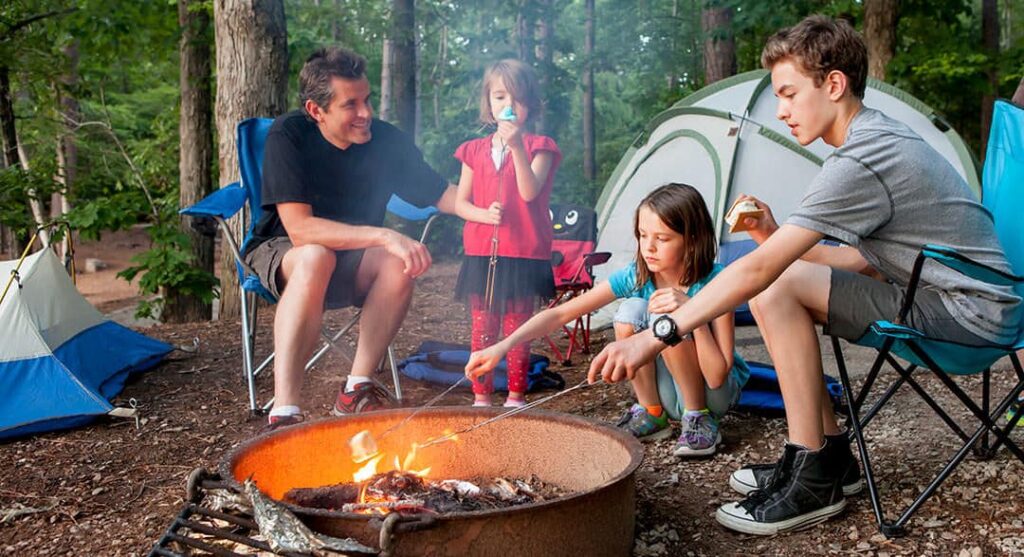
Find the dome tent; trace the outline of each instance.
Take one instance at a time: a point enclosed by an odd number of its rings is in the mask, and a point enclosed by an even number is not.
[[[754,70],[717,82],[696,92],[655,116],[629,147],[604,187],[597,204],[598,230],[597,251],[612,252],[610,263],[601,267],[598,280],[633,260],[636,246],[632,228],[634,209],[651,190],[670,181],[692,184],[705,199],[721,244],[720,260],[727,264],[755,247],[746,233],[730,234],[723,218],[740,193],[754,195],[769,204],[777,220],[782,223],[801,201],[804,192],[833,148],[819,139],[807,146],[800,146],[790,134],[787,126],[775,117],[776,103],[767,70]],[[893,86],[869,78],[864,105],[878,109],[909,126],[949,161],[976,194],[980,194],[979,165],[960,136],[934,111],[919,100]],[[609,323],[615,311],[615,303],[599,311],[592,322],[594,327]]]
[[[115,409],[109,400],[119,393],[130,374],[148,369],[159,363],[172,347],[108,320],[83,298],[51,249],[43,249],[26,257],[19,268],[17,260],[0,261],[0,276],[16,278],[0,304],[0,441],[24,435],[79,426]]]

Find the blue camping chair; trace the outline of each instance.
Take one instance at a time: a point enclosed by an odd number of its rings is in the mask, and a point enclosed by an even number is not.
[[[969,347],[929,338],[919,331],[902,324],[912,304],[923,266],[927,264],[941,264],[975,279],[998,285],[1013,286],[1018,294],[1024,295],[1024,277],[1001,272],[968,259],[951,248],[926,244],[916,259],[903,306],[895,321],[877,321],[856,344],[877,348],[878,353],[860,391],[854,396],[838,339],[832,336],[832,343],[850,415],[848,420],[857,442],[874,513],[881,532],[888,537],[901,536],[910,517],[926,501],[972,450],[981,458],[990,458],[1002,443],[1024,463],[1024,452],[1007,436],[1024,413],[1019,409],[1011,413],[1009,422],[1000,427],[996,422],[1024,390],[1024,372],[1015,351],[1024,348],[1024,323],[1020,324],[1017,340],[1014,344]],[[964,443],[923,491],[895,520],[888,520],[883,512],[868,449],[864,441],[863,429],[904,383],[910,385]],[[1024,202],[1024,109],[1005,102],[996,102],[983,174],[983,204],[993,213],[996,230],[1014,273],[1024,276],[1024,222],[1019,217],[1019,208]],[[966,433],[924,389],[912,375],[919,368],[928,368],[979,422],[973,433]],[[1017,377],[1016,383],[994,409],[990,408],[990,366],[1005,356],[1009,357]],[[862,415],[860,410],[884,363],[889,363],[899,376],[881,395],[871,408]],[[982,393],[980,406],[965,393],[950,376],[982,374]],[[995,444],[989,445],[989,433],[996,437]]]
[[[262,214],[260,199],[261,193],[263,157],[266,139],[273,120],[266,118],[250,118],[240,122],[237,127],[237,146],[241,181],[222,187],[191,207],[182,209],[179,213],[198,218],[213,218],[224,234],[224,239],[234,257],[240,285],[243,371],[248,390],[250,411],[255,414],[267,411],[273,403],[272,399],[260,406],[256,398],[256,378],[273,363],[274,353],[267,356],[259,365],[255,365],[255,333],[257,306],[256,295],[274,305],[278,300],[261,285],[257,276],[243,261],[241,254],[251,238],[254,225]],[[424,242],[435,218],[440,214],[435,207],[418,208],[393,195],[386,208],[389,213],[407,221],[426,221],[420,239]],[[306,371],[313,367],[339,339],[357,323],[361,312],[361,308],[344,327],[333,334],[325,328],[320,332],[325,342],[313,355],[305,366]],[[240,211],[248,203],[250,215],[243,244],[240,247],[226,221]],[[403,397],[393,348],[388,346],[387,356],[394,387],[394,398],[401,403]]]

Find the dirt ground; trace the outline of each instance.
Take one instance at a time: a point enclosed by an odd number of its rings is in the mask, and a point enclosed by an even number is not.
[[[102,419],[87,427],[17,440],[0,445],[0,503],[0,555],[145,555],[184,504],[186,476],[196,467],[215,468],[231,447],[256,434],[263,422],[249,419],[242,376],[238,322],[229,321],[146,328],[142,332],[180,346],[199,340],[199,353],[173,352],[164,364],[132,380],[115,402],[125,406],[134,401],[141,415],[138,427],[130,420]],[[731,413],[723,422],[724,446],[715,458],[687,462],[671,456],[672,440],[647,445],[645,460],[637,474],[638,492],[635,555],[987,555],[1024,554],[1024,517],[1022,465],[1003,450],[990,462],[969,458],[912,520],[908,536],[888,541],[878,533],[867,495],[849,498],[847,511],[837,519],[803,531],[766,538],[736,534],[718,526],[713,516],[718,505],[738,498],[728,487],[728,475],[741,464],[775,460],[781,449],[786,429],[783,418]],[[955,448],[949,430],[905,388],[869,429],[883,496],[889,504],[909,504],[913,491],[923,486]],[[469,327],[462,307],[450,301],[458,264],[449,261],[436,264],[421,280],[397,347],[399,358],[410,353],[423,339],[466,342]],[[136,233],[106,236],[101,244],[83,244],[78,257],[90,253],[112,263],[109,269],[79,281],[80,288],[105,312],[134,304],[135,290],[112,276],[126,262],[125,251],[137,250],[145,240]],[[631,403],[627,385],[583,389],[552,402],[551,408],[600,421],[613,421]],[[306,410],[313,418],[325,418],[350,362],[334,352],[311,371],[305,384]],[[752,361],[768,361],[755,328],[740,328],[737,342],[740,353]],[[440,392],[439,388],[407,379],[402,383],[412,403],[422,402]],[[589,357],[576,357],[573,366],[552,365],[572,385],[583,377]],[[261,313],[259,346],[268,347],[272,309]],[[853,369],[864,370],[869,353],[848,347]],[[995,392],[1003,392],[1009,383],[1009,373],[996,373]],[[469,404],[469,393],[450,395],[446,404]],[[830,348],[824,343],[826,371],[836,372]],[[345,310],[329,314],[335,324],[350,314]],[[978,380],[966,380],[971,393],[981,390]],[[594,338],[597,350],[607,341],[607,333]],[[269,380],[259,384],[263,397],[271,391]],[[935,379],[925,379],[925,388],[939,387]],[[535,342],[534,351],[548,354],[547,348]],[[998,371],[1008,371],[1008,362],[1000,362]],[[951,404],[951,397],[942,396],[939,403]]]

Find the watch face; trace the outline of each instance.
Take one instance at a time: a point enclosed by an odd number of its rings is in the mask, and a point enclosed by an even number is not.
[[[656,336],[663,337],[669,334],[671,330],[672,323],[666,319],[659,318],[654,324],[654,333]]]

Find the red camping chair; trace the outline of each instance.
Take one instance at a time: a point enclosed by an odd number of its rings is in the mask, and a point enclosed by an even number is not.
[[[593,267],[608,261],[611,256],[609,252],[594,252],[597,234],[595,211],[588,207],[577,205],[551,205],[554,234],[552,245],[552,261],[555,284],[555,295],[547,307],[552,308],[579,295],[593,287]],[[563,354],[549,334],[546,338],[556,358],[565,365],[570,365],[572,354],[577,350],[590,354],[590,313],[577,318],[571,327],[563,325],[563,330],[570,343]]]

